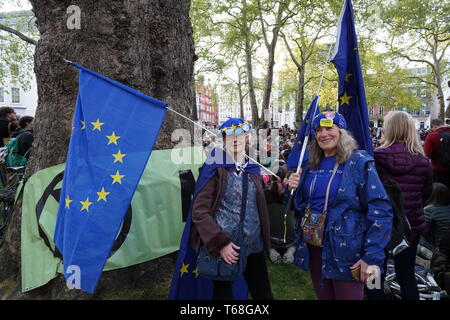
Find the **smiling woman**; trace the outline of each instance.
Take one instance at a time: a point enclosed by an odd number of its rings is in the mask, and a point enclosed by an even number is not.
[[[384,189],[374,168],[374,160],[366,151],[357,150],[357,143],[346,130],[346,122],[343,116],[336,112],[324,112],[315,117],[312,124],[312,133],[315,137],[310,146],[308,166],[304,168],[300,178],[294,172],[289,179],[289,187],[299,187],[295,195],[295,208],[301,213],[299,223],[294,264],[305,270],[310,270],[312,282],[317,298],[321,300],[349,299],[354,300],[362,300],[364,284],[382,268],[384,256],[384,249],[390,239],[392,210]]]

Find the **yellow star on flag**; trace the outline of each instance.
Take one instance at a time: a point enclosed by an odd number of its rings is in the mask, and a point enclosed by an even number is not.
[[[341,101],[341,104],[345,104],[349,105],[350,99],[353,97],[351,96],[347,96],[347,94],[348,93],[344,92],[344,95],[340,97]]]
[[[114,163],[119,162],[123,163],[123,157],[127,156],[125,155],[127,154],[122,154],[120,150],[119,150],[117,154],[113,154],[114,159],[115,157]]]
[[[237,128],[237,126],[235,125],[231,125],[230,129],[231,128],[233,130]]]
[[[86,201],[80,201],[80,202],[82,205],[82,207],[80,211],[81,211],[85,210],[89,212],[89,206],[92,205],[93,202],[89,202],[89,197],[87,197]]]
[[[198,270],[198,266],[193,272],[194,273],[196,278],[197,278],[199,274]]]
[[[125,178],[125,175],[120,175],[119,171],[117,170],[116,174],[114,175],[110,175],[113,179],[112,185],[113,184],[117,182],[120,184],[122,184],[122,182],[121,181],[124,176]]]
[[[91,122],[91,123],[94,127],[93,126],[93,131],[96,130],[101,131],[101,126],[105,124],[103,123],[101,123],[98,118],[96,122]]]
[[[110,194],[110,192],[106,192],[103,186],[102,189],[100,192],[97,192],[98,197],[98,201],[97,199],[98,203],[100,200],[104,200],[105,202],[107,201],[106,197]]]
[[[70,203],[74,201],[70,199],[68,195],[67,194],[65,201],[65,208],[69,208],[70,210]]]
[[[120,136],[116,136],[114,130],[111,136],[106,136],[109,140],[108,145],[112,143],[115,143],[113,144],[118,145],[117,142],[117,140],[121,138]]]
[[[85,125],[85,121],[81,121],[82,125],[81,130],[86,129]]]
[[[180,268],[181,278],[184,274],[185,273],[189,273],[188,269],[189,265],[190,264],[185,265],[183,262],[181,269]]]
[[[345,82],[349,83],[347,82],[349,82],[349,78],[353,75],[350,73],[346,73]]]

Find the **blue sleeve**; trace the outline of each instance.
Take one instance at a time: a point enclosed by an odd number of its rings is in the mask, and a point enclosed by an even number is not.
[[[379,178],[373,160],[365,161],[362,175],[363,180],[359,187],[359,194],[360,200],[364,207],[367,213],[367,230],[363,246],[364,252],[362,260],[369,265],[376,265],[380,267],[381,273],[385,257],[384,249],[388,244],[391,238],[393,213],[391,203]]]

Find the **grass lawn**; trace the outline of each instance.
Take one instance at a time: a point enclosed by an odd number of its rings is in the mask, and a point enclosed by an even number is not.
[[[274,264],[267,258],[267,264],[274,297],[275,300],[315,300],[315,295],[310,278],[309,273],[305,272],[292,264]]]
[[[274,264],[267,258],[267,264],[274,297],[275,300],[315,300],[315,296],[310,279],[309,273],[303,271],[291,264]],[[125,289],[102,295],[99,299],[112,300],[120,299],[123,300],[166,300],[170,286],[172,273],[168,272],[161,283],[155,285],[149,288],[141,289]]]

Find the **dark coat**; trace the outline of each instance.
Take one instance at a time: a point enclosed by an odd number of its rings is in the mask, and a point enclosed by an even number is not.
[[[403,205],[405,214],[407,217],[413,232],[419,234],[423,233],[427,229],[423,209],[426,202],[430,196],[432,191],[432,168],[429,160],[423,155],[414,155],[408,152],[404,144],[400,143],[386,148],[378,148],[374,151],[374,155],[377,171],[382,181],[391,179],[397,182],[400,186],[402,190],[404,201]]]
[[[21,129],[19,129],[14,132],[11,136],[12,138],[17,137],[18,137],[19,143],[19,150],[18,150],[20,155],[25,156],[26,154],[26,158],[29,159],[29,157],[30,153],[27,153],[30,148],[31,148],[33,141],[33,132],[29,130]]]
[[[219,168],[216,175],[210,179],[197,196],[192,207],[192,223],[190,234],[190,245],[198,252],[202,241],[203,242],[209,254],[213,256],[219,256],[222,248],[230,243],[231,239],[213,220],[213,215],[218,209],[221,199],[223,198],[226,186],[226,168]],[[259,213],[263,241],[266,249],[270,249],[270,235],[269,218],[265,195],[261,177],[253,174],[249,174],[256,186],[256,200]]]
[[[4,147],[6,142],[8,141],[12,134],[16,129],[17,127],[14,123],[7,120],[3,118],[0,118],[0,147]]]

